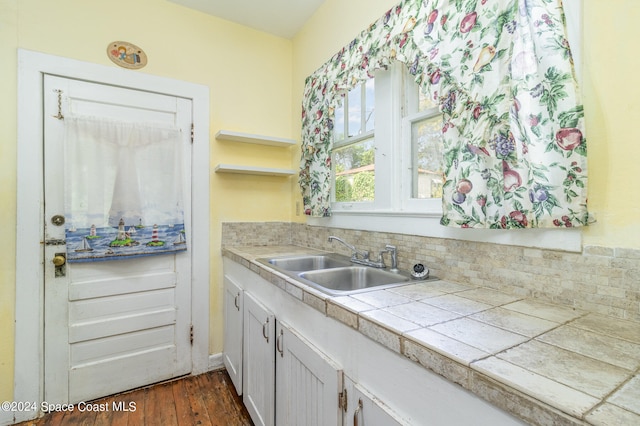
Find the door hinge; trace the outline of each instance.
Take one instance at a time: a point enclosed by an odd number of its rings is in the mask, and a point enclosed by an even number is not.
[[[344,412],[347,412],[347,402],[348,404],[347,395],[347,390],[343,388],[343,392],[339,392],[338,400],[338,404],[339,408],[342,408]]]
[[[190,325],[190,343],[193,347],[194,337],[194,330],[193,325]]]
[[[191,127],[191,142],[193,145],[194,141],[194,136],[195,138],[194,131],[194,125],[192,122]]]
[[[52,246],[64,245],[66,244],[66,240],[62,239],[58,239],[52,238],[54,239],[49,239],[45,240],[45,245],[50,246],[54,245]]]

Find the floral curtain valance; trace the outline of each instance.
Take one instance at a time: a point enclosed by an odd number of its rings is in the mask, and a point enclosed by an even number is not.
[[[586,191],[586,145],[582,107],[578,95],[569,45],[567,41],[561,0],[405,0],[389,11],[346,46],[306,80],[302,112],[302,151],[299,181],[307,215],[330,216],[330,163],[333,111],[341,103],[341,94],[369,78],[375,70],[385,68],[394,60],[404,63],[421,88],[438,103],[443,114],[443,137],[445,149],[445,166],[442,225],[504,229],[536,227],[573,227],[587,224]]]

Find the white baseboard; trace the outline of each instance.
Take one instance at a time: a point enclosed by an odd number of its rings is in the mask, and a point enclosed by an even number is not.
[[[22,422],[38,418],[40,413],[36,411],[17,411],[19,412],[4,411],[0,410],[0,426],[4,426],[11,425]]]
[[[210,371],[222,368],[224,368],[223,356],[222,352],[217,354],[213,354],[209,355],[208,371],[209,370]]]

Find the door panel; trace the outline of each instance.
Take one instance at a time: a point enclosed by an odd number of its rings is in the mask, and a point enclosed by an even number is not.
[[[292,425],[321,426],[341,425],[342,414],[338,405],[338,395],[342,388],[342,372],[341,368],[287,324],[278,321],[276,328],[277,337],[276,352],[276,424],[284,426]]]
[[[238,394],[243,395],[242,386],[243,332],[243,309],[244,305],[243,296],[244,292],[231,278],[225,275],[224,278],[224,346],[223,361]]]
[[[181,98],[46,75],[44,84],[45,114],[44,132],[45,218],[45,401],[52,403],[77,402],[115,393],[189,373],[191,369],[190,325],[191,321],[191,251],[141,258],[67,264],[57,268],[51,263],[55,255],[65,253],[65,227],[57,225],[50,219],[55,215],[64,215],[64,120],[56,119],[57,113],[96,116],[126,121],[151,122],[174,125],[181,129],[183,137],[184,176],[178,177],[183,183],[185,227],[187,241],[191,241],[191,201],[190,197],[191,151],[190,137],[191,117],[191,101]]]
[[[100,362],[111,357],[121,356],[121,347],[127,347],[131,351],[144,351],[150,348],[159,348],[172,345],[173,337],[173,326],[165,326],[149,330],[145,330],[114,336],[96,341],[79,342],[78,344],[74,345],[71,354],[71,363],[74,365],[80,365]]]
[[[344,376],[344,388],[347,394],[347,409],[344,416],[344,426],[397,426],[408,425],[409,423],[402,419],[392,410],[385,404],[360,385],[356,383],[348,376]]]
[[[244,327],[243,346],[243,401],[254,423],[259,426],[270,426],[275,425],[275,315],[248,293],[244,293],[244,316],[243,323]]]

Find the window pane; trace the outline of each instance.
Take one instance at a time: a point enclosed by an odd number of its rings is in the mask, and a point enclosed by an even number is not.
[[[442,118],[439,116],[415,122],[412,125],[412,148],[413,156],[412,160],[413,164],[412,172],[413,190],[412,197],[421,199],[430,198],[439,198],[442,196],[443,174],[443,153],[442,130]]]
[[[344,139],[346,134],[345,127],[345,118],[344,99],[342,105],[335,110],[334,115],[334,121],[333,138],[336,142]]]
[[[350,91],[348,95],[348,127],[348,133],[349,137],[355,136],[359,134],[361,130],[362,114],[362,90],[360,85]]]
[[[371,131],[375,129],[375,79],[369,79],[365,84],[365,131]]]
[[[332,155],[332,161],[335,168],[335,202],[344,202],[373,201],[375,193],[375,152],[373,139],[367,139],[367,140],[349,145],[342,148],[334,149]]]
[[[421,112],[426,110],[437,106],[437,105],[432,99],[429,95],[425,94],[422,90],[418,89],[419,95],[419,100],[418,111]]]

